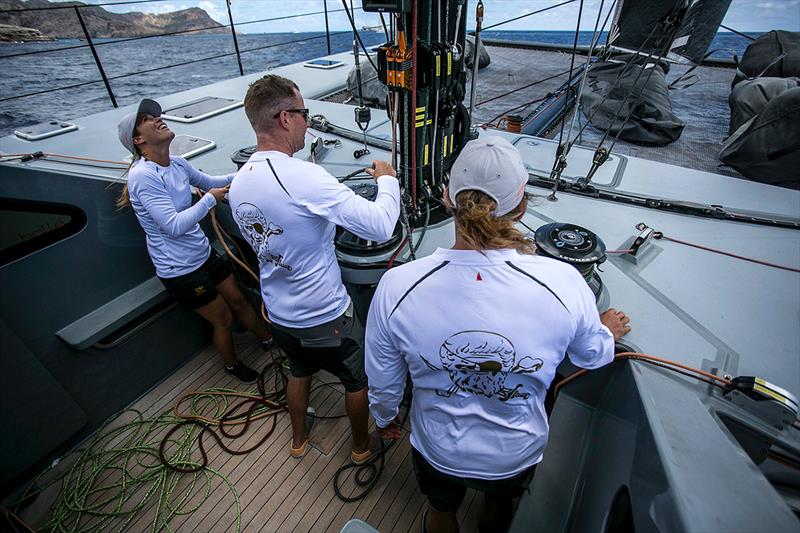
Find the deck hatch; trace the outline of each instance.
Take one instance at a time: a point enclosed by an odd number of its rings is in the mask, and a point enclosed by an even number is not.
[[[213,149],[217,146],[214,141],[193,136],[181,134],[176,136],[170,145],[170,154],[182,157],[187,159]]]
[[[164,119],[187,123],[197,122],[218,114],[225,112],[243,105],[242,101],[229,98],[211,96],[207,96],[195,100],[167,108],[163,112],[162,116]]]
[[[13,132],[17,137],[25,140],[34,141],[43,139],[63,134],[68,132],[77,130],[79,128],[74,124],[55,120],[51,120],[42,123],[27,127],[21,128]]]

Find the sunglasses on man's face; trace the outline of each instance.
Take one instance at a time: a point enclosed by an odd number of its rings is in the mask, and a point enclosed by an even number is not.
[[[287,109],[277,113],[272,118],[278,118],[283,111],[290,113],[302,113],[304,119],[306,123],[309,123],[310,112],[308,108],[299,108],[295,109]]]

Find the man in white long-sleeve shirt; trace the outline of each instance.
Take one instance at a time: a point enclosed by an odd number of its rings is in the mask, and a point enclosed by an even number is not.
[[[297,87],[291,80],[269,74],[251,84],[245,99],[245,112],[256,134],[257,150],[235,177],[229,193],[231,210],[242,234],[254,249],[259,261],[261,290],[271,321],[276,342],[288,356],[290,369],[287,397],[292,425],[291,455],[298,459],[307,452],[309,428],[306,419],[311,378],[321,368],[338,376],[346,390],[346,407],[353,433],[352,461],[362,464],[372,456],[368,428],[367,382],[363,366],[363,329],[353,311],[351,300],[343,285],[333,243],[336,226],[341,226],[362,238],[382,242],[392,237],[399,214],[399,185],[391,165],[377,161],[367,170],[377,181],[378,193],[374,202],[360,197],[318,165],[291,157],[304,147],[309,114]]]
[[[549,430],[543,402],[557,367],[567,353],[574,364],[588,369],[608,364],[614,357],[614,341],[629,330],[625,314],[611,309],[599,317],[593,294],[576,269],[569,265],[533,254],[533,247],[513,225],[525,214],[527,173],[518,151],[502,138],[488,137],[468,143],[454,164],[446,198],[455,217],[456,239],[453,249],[438,249],[434,254],[388,271],[382,278],[372,301],[367,324],[366,369],[369,380],[370,407],[382,437],[399,438],[396,419],[408,371],[413,383],[413,400],[410,414],[413,461],[420,488],[431,503],[425,522],[428,532],[457,531],[456,513],[469,486],[483,492],[486,506],[480,513],[479,527],[483,531],[503,531],[510,524],[512,498],[519,496],[529,483],[535,466],[542,460]]]

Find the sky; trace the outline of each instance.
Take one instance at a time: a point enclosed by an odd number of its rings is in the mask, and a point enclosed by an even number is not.
[[[800,0],[734,0],[722,24],[739,31],[748,32],[762,32],[774,29],[800,31]],[[323,10],[323,0],[232,0],[231,5],[234,23]],[[158,13],[168,12],[191,7],[199,7],[207,11],[212,18],[223,24],[229,24],[225,0],[161,0],[153,3],[115,6],[105,6],[108,10],[118,12],[138,11]],[[504,30],[575,30],[579,1],[499,27]],[[501,21],[557,4],[564,0],[484,0],[485,10],[484,27]],[[325,31],[325,20],[323,14],[293,19],[252,24],[236,27],[240,33],[253,33]],[[592,31],[601,0],[585,0],[581,29]],[[349,23],[344,12],[329,14],[331,32],[349,29]],[[356,21],[359,27],[380,25],[377,15],[365,13],[356,7]],[[468,0],[469,12],[468,24],[474,28],[474,10],[477,0]],[[329,10],[342,9],[341,0],[327,0]],[[82,0],[88,3],[102,3],[117,2],[122,0]],[[605,0],[604,14],[613,0]],[[356,6],[360,6],[360,1],[354,0]]]

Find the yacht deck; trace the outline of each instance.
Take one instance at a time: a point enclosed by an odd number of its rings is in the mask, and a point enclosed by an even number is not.
[[[288,412],[277,414],[274,432],[262,445],[244,456],[225,453],[214,439],[204,438],[208,461],[208,472],[216,471],[231,483],[234,493],[217,474],[200,475],[193,486],[193,474],[171,474],[160,482],[169,487],[174,480],[171,501],[183,513],[201,501],[208,489],[209,495],[194,512],[174,515],[166,525],[172,531],[339,531],[350,518],[361,518],[382,532],[421,531],[423,513],[427,505],[417,486],[411,463],[410,445],[407,435],[388,451],[384,471],[375,487],[364,499],[351,503],[342,502],[334,493],[333,478],[336,470],[350,460],[350,431],[347,419],[318,420],[312,433],[312,447],[301,461],[289,457],[290,425]],[[179,397],[189,391],[223,388],[237,389],[237,381],[223,372],[219,356],[208,347],[130,406],[149,418],[171,409]],[[168,508],[160,497],[151,497],[145,506],[131,515],[122,513],[110,520],[100,515],[84,514],[77,524],[74,516],[65,523],[70,531],[89,530],[145,532],[160,530]],[[315,377],[311,400],[319,415],[330,416],[344,412],[344,390],[333,377],[324,373]],[[119,487],[114,485],[121,477],[119,471],[108,469],[96,478],[95,487],[107,487],[90,496],[87,501],[108,502],[95,510],[103,512],[115,512]],[[49,509],[56,495],[57,483],[44,492],[21,516],[38,530],[51,516]],[[237,450],[252,447],[270,430],[271,417],[254,422],[244,437],[226,443]],[[459,513],[460,531],[475,531],[477,504],[474,491],[470,490]],[[245,349],[238,348],[240,359],[259,370],[272,359],[254,343]],[[124,509],[132,508],[150,490],[161,491],[159,481],[129,490]],[[72,468],[77,453],[65,458],[40,481],[40,486]],[[135,419],[133,411],[125,411],[110,422],[104,433]],[[351,473],[343,485],[345,496],[356,491]],[[152,446],[156,449],[168,426],[153,435]],[[200,460],[200,452],[195,448],[191,458]],[[119,445],[118,439],[107,445],[107,450]],[[132,471],[136,469],[132,456],[128,463]]]

